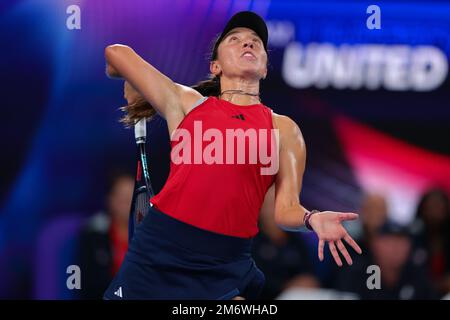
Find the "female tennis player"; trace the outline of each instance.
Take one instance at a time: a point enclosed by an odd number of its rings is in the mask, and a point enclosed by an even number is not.
[[[316,232],[319,239],[318,256],[322,262],[326,242],[337,265],[342,266],[339,251],[348,264],[352,265],[352,259],[344,245],[344,241],[360,254],[361,250],[342,225],[343,221],[357,219],[357,214],[328,211],[309,211],[300,204],[299,199],[306,158],[305,144],[299,127],[290,118],[275,113],[260,101],[259,82],[267,76],[267,52],[268,30],[263,19],[255,13],[245,11],[236,14],[229,21],[215,43],[210,62],[211,78],[191,88],[174,82],[145,61],[130,47],[123,45],[110,45],[104,50],[109,77],[125,79],[125,97],[135,104],[140,95],[147,103],[146,116],[158,113],[166,119],[172,146],[170,174],[162,190],[151,199],[152,207],[136,230],[121,268],[104,295],[104,299],[257,299],[264,284],[264,275],[256,266],[250,254],[252,239],[258,232],[258,216],[263,211],[275,215],[276,222],[283,230],[300,231],[305,227]],[[229,144],[229,131],[241,133],[255,132],[245,145],[245,161],[239,158],[239,147]],[[265,147],[278,164],[274,166],[261,157],[249,160],[251,152]],[[203,141],[196,141],[201,130]],[[133,103],[128,108],[132,117]]]

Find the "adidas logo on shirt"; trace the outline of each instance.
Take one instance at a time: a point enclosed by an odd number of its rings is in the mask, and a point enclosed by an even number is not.
[[[113,293],[115,294],[113,295],[115,295],[121,298],[123,297],[122,294],[122,287],[119,287],[117,291]]]
[[[236,115],[230,116],[233,118],[240,119],[241,120],[245,120],[244,116],[242,115],[244,114],[238,114],[240,115]]]

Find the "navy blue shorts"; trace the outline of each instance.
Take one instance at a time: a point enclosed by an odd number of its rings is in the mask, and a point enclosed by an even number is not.
[[[251,255],[252,240],[224,235],[204,230],[175,219],[152,207],[141,223],[137,228],[126,255],[119,271],[104,294],[104,299],[118,300],[125,299],[148,299],[157,300],[188,299],[223,300],[230,299],[238,295],[242,296],[249,300],[254,300],[259,297],[265,282],[265,276],[256,265]]]

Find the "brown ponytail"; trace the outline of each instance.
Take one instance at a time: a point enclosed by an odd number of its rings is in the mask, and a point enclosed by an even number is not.
[[[125,113],[119,121],[125,125],[125,127],[132,127],[139,120],[143,118],[147,118],[147,121],[151,119],[155,116],[156,110],[141,96],[133,103],[122,107],[119,109]]]
[[[139,97],[134,103],[124,106],[119,109],[126,113],[119,121],[125,125],[125,127],[129,127],[134,126],[135,122],[143,118],[147,118],[147,121],[151,120],[156,114],[156,110],[142,97]],[[220,80],[218,76],[214,76],[209,79],[201,81],[190,87],[197,91],[204,96],[220,96]]]
[[[196,85],[190,86],[204,96],[214,96],[218,97],[220,95],[221,89],[220,84],[220,80],[218,76],[214,76],[209,79],[198,82]]]

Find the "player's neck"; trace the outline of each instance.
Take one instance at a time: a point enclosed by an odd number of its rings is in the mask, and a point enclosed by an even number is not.
[[[219,98],[230,102],[234,104],[241,105],[251,105],[260,103],[259,88],[259,81],[255,80],[249,80],[240,78],[236,79],[230,79],[222,76],[221,81],[221,94]]]

